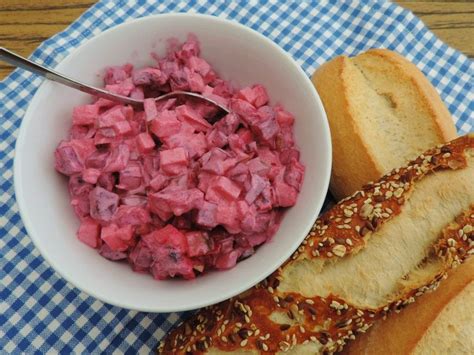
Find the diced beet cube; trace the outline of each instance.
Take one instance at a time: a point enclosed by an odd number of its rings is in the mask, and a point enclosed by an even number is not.
[[[250,246],[253,247],[255,247],[262,244],[267,241],[268,238],[267,233],[262,232],[260,233],[253,233],[246,236]]]
[[[259,108],[258,109],[257,111],[258,121],[276,120],[276,116],[275,112],[272,107],[268,106],[263,106]]]
[[[291,127],[294,123],[294,118],[292,114],[286,111],[282,108],[277,106],[275,109],[276,114],[276,118],[279,125],[283,127],[285,126],[287,127]]]
[[[57,171],[65,175],[69,176],[81,172],[83,168],[83,163],[79,159],[74,149],[69,145],[67,143],[61,142],[57,149],[56,149],[54,153],[55,157],[55,167]]]
[[[151,98],[144,100],[144,109],[147,121],[151,121],[157,118],[158,117],[158,113],[156,105],[155,100]]]
[[[90,105],[86,105],[78,106],[74,107],[73,111],[72,118],[73,125],[91,125],[95,124],[96,120],[99,116],[99,106],[92,104]]]
[[[176,175],[182,173],[187,170],[188,160],[186,152],[183,148],[176,148],[172,149],[160,151],[160,166],[163,171],[167,173],[172,175]]]
[[[236,206],[234,202],[229,203],[221,200],[217,207],[217,222],[225,227],[226,230],[230,233],[236,233],[240,232],[240,224],[238,216],[238,212]]]
[[[296,203],[297,195],[298,194],[295,188],[285,183],[286,182],[274,181],[274,187],[275,195],[278,206],[283,207],[288,207],[292,206]]]
[[[158,213],[162,211],[171,211],[174,215],[179,216],[196,208],[200,208],[203,202],[203,192],[196,188],[186,190],[174,187],[172,188],[169,187],[159,192],[155,193],[149,195],[149,200],[150,208]]]
[[[78,139],[80,140],[61,141],[55,151],[55,166],[56,170],[65,175],[72,175],[81,172],[84,167],[85,160],[96,150],[93,141],[90,139]]]
[[[249,118],[256,116],[256,111],[255,107],[251,104],[244,100],[238,99],[231,99],[230,102],[230,109],[235,113],[241,116],[241,117],[245,122],[249,122]]]
[[[258,108],[267,104],[269,100],[269,98],[266,90],[264,86],[257,84],[252,87],[252,89],[254,93],[254,101],[252,102],[254,106]]]
[[[196,72],[202,75],[202,76],[206,76],[210,71],[211,70],[211,66],[203,59],[195,56],[191,56],[188,60],[188,67],[195,72]]]
[[[148,133],[144,132],[139,134],[136,138],[139,151],[144,154],[148,153],[154,149],[155,145],[155,144],[152,138]]]
[[[131,73],[133,69],[133,65],[129,64],[126,64],[122,66],[113,66],[106,68],[106,71],[104,77],[104,83],[108,85],[114,84],[118,84],[129,78]]]
[[[228,253],[219,255],[219,256],[216,261],[215,266],[218,269],[229,269],[235,266],[239,257],[241,253],[237,250],[234,250]]]
[[[101,187],[96,187],[91,191],[89,195],[90,205],[90,214],[93,218],[104,221],[110,221],[115,213],[117,209],[119,200],[119,196],[116,194],[108,191]]]
[[[161,173],[157,173],[150,182],[149,185],[156,191],[161,190],[166,184],[169,180],[169,177]]]
[[[216,179],[216,180],[214,185],[209,188],[213,190],[220,194],[222,197],[232,201],[232,200],[236,200],[239,197],[241,190],[238,185],[237,185],[227,178],[228,177],[221,176]]]
[[[209,132],[208,133],[206,138],[208,146],[221,148],[228,144],[228,138],[225,133],[222,132],[216,129],[214,129]]]
[[[137,161],[129,161],[128,165],[124,169],[120,171],[119,180],[119,185],[117,185],[117,188],[128,190],[132,190],[137,188],[141,185],[142,181],[142,173],[141,164]]]
[[[119,143],[116,147],[112,149],[111,153],[107,159],[105,168],[104,169],[105,172],[114,172],[119,171],[123,169],[127,166],[130,155],[130,150],[128,145],[124,143]]]
[[[181,276],[186,279],[191,279],[195,278],[192,260],[184,255],[175,252],[171,250],[162,248],[159,252],[154,254],[154,262],[151,268],[151,272],[154,278],[158,280],[162,280],[166,279],[170,277]]]
[[[117,135],[125,135],[131,132],[132,130],[132,128],[129,122],[127,121],[121,121],[119,122],[115,122],[113,125],[113,127]]]
[[[258,157],[251,160],[247,163],[249,170],[251,174],[257,174],[262,176],[266,176],[270,170],[270,166],[268,165],[263,161],[259,158]]]
[[[130,206],[122,205],[118,207],[118,208],[114,216],[114,221],[118,226],[123,227],[128,225],[133,226],[149,223],[151,222],[150,214],[144,207],[140,206]]]
[[[245,200],[250,206],[262,192],[269,184],[267,180],[256,174],[252,174],[251,177],[251,187],[247,192],[245,196]]]
[[[101,231],[101,239],[114,251],[124,251],[128,249],[130,241],[133,237],[134,234],[133,227],[129,225],[123,227],[119,227],[115,224],[111,224],[103,227]]]
[[[151,266],[153,262],[153,256],[151,250],[140,240],[134,248],[133,248],[128,257],[134,271],[148,271]]]
[[[275,119],[269,119],[267,120],[261,121],[252,126],[255,130],[260,138],[265,142],[268,142],[277,135],[280,130],[280,128]]]
[[[101,128],[109,127],[113,127],[115,123],[127,120],[121,106],[115,106],[100,115],[98,119],[98,127]]]
[[[107,243],[102,243],[102,244],[99,249],[99,254],[105,258],[109,260],[114,261],[123,260],[127,258],[127,252],[125,251],[116,251],[109,247]]]
[[[158,137],[161,138],[168,137],[177,133],[178,133],[181,127],[181,122],[177,119],[175,111],[164,110],[158,114],[157,118],[151,121],[150,127],[150,131]]]
[[[100,228],[100,224],[93,219],[88,217],[82,220],[81,224],[77,232],[77,236],[80,241],[93,248],[98,248],[99,244]]]
[[[204,89],[205,85],[202,77],[199,73],[193,72],[189,70],[185,70],[185,72],[190,89],[194,92],[198,92],[201,93]]]
[[[167,76],[158,69],[156,68],[147,67],[147,68],[140,69],[133,72],[132,75],[133,83],[136,85],[145,85],[156,84],[161,85],[165,84],[166,80],[167,80]]]
[[[283,149],[279,155],[281,163],[284,164],[288,164],[293,161],[298,161],[299,159],[300,154],[299,151],[293,148],[289,148],[291,149]]]
[[[260,196],[256,199],[255,204],[257,208],[258,211],[263,212],[267,212],[269,211],[274,207],[273,204],[275,201],[275,197],[273,196],[273,192],[272,188],[268,186],[262,192]]]
[[[252,132],[248,129],[246,128],[242,128],[237,131],[237,133],[238,137],[242,140],[244,144],[248,144],[254,141],[254,137]]]
[[[175,108],[179,119],[191,125],[197,131],[203,131],[205,132],[210,129],[212,125],[198,114],[197,112],[193,110],[187,105],[182,105]]]
[[[217,215],[217,206],[216,204],[205,201],[204,201],[196,216],[196,223],[204,227],[213,228],[218,225],[217,218],[216,213]]]
[[[117,84],[107,85],[105,87],[106,90],[113,93],[124,96],[129,96],[129,95],[134,88],[135,87],[133,83],[131,78],[129,78]]]
[[[101,187],[108,191],[112,191],[114,188],[116,183],[116,179],[114,175],[111,173],[101,173],[97,181],[97,186]]]
[[[240,120],[237,115],[233,113],[229,113],[220,120],[215,124],[215,128],[225,134],[228,135],[235,133],[240,123]]]
[[[238,163],[237,165],[233,167],[227,172],[227,176],[231,178],[233,178],[239,175],[245,175],[249,173],[249,169],[247,164],[243,163]]]
[[[250,87],[245,87],[237,92],[237,96],[238,98],[246,101],[251,104],[253,104],[255,100],[255,95],[254,90]]]
[[[93,138],[96,132],[96,130],[93,126],[89,125],[73,125],[69,131],[69,135],[70,139],[84,139]]]
[[[185,235],[173,226],[170,223],[163,228],[156,230],[150,234],[143,236],[142,239],[149,248],[153,251],[165,245],[175,248],[178,251],[182,253],[187,253],[188,249],[187,241]]]
[[[205,255],[209,252],[208,235],[206,232],[198,231],[192,231],[185,234],[187,240],[188,248],[188,255],[192,257]]]
[[[83,180],[91,184],[96,184],[99,177],[101,173],[100,170],[92,168],[87,168],[89,169],[85,169],[82,173],[82,176]]]
[[[290,163],[290,164],[286,170],[284,178],[285,182],[289,185],[293,187],[298,191],[300,191],[303,181],[304,174],[305,168],[302,164],[295,160]]]

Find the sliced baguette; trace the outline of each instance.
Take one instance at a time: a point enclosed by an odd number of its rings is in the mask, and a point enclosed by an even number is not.
[[[345,342],[357,333],[364,332],[376,321],[390,312],[399,310],[427,291],[434,289],[452,266],[462,263],[473,251],[473,235],[461,236],[458,230],[474,223],[474,134],[454,140],[449,144],[428,151],[404,168],[396,169],[376,183],[369,184],[352,196],[341,201],[316,221],[310,233],[289,261],[268,278],[250,290],[229,300],[202,310],[171,332],[161,344],[158,351],[166,354],[199,353],[228,353],[290,352],[302,354],[340,351]]]
[[[374,181],[395,167],[404,165],[430,147],[446,142],[456,137],[456,131],[451,117],[435,89],[416,66],[397,53],[384,49],[373,49],[352,58],[340,56],[321,66],[314,74],[312,79],[323,102],[330,125],[333,144],[333,167],[330,188],[337,200],[351,194],[369,181]]]
[[[351,355],[369,355],[388,354],[395,355],[418,354],[474,354],[474,258],[469,258],[465,263],[449,272],[447,280],[441,282],[440,287],[433,292],[423,295],[415,303],[410,305],[400,313],[388,316],[387,320],[377,322],[367,333],[357,337],[355,341],[349,343],[341,353]]]

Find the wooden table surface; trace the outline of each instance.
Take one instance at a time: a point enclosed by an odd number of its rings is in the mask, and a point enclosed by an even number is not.
[[[17,52],[22,55],[27,56],[42,42],[54,34],[64,29],[96,1],[88,0],[0,0],[0,45]],[[474,58],[474,1],[460,2],[430,1],[396,1],[401,5],[411,10],[440,38],[449,45],[461,51],[470,57]],[[10,73],[13,68],[0,62],[0,80]]]

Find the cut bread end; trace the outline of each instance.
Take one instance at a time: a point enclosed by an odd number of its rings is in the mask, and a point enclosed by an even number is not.
[[[401,56],[389,50],[379,49],[369,51],[352,58],[342,56],[334,59],[320,67],[313,76],[313,81],[324,104],[330,125],[334,149],[333,169],[331,185],[331,191],[338,199],[351,194],[368,181],[374,181],[394,167],[403,165],[428,148],[455,138],[456,132],[452,118],[435,89],[417,67]]]

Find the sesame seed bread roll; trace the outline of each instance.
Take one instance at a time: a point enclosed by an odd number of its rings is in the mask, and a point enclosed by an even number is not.
[[[470,257],[465,263],[449,272],[447,280],[443,280],[437,290],[422,296],[414,303],[410,305],[400,313],[388,315],[387,320],[379,321],[366,333],[358,337],[353,342],[349,342],[342,353],[349,355],[377,355],[381,354],[404,355],[411,354],[415,355],[434,354],[474,354],[474,258]],[[464,227],[465,232],[471,232],[473,227]]]
[[[355,57],[339,56],[326,63],[316,70],[312,79],[324,105],[330,125],[333,145],[333,165],[330,189],[337,200],[350,195],[367,182],[376,180],[394,168],[404,165],[427,149],[456,138],[456,131],[451,116],[435,89],[419,69],[399,54],[385,49],[373,49]]]
[[[458,265],[474,253],[472,230],[464,234],[459,231],[474,225],[474,134],[461,137],[448,144],[431,149],[402,168],[395,169],[375,183],[368,184],[351,196],[341,201],[318,219],[300,247],[287,262],[265,280],[249,290],[227,301],[204,309],[169,333],[157,350],[163,354],[208,353],[213,354],[236,353],[240,354],[277,353],[306,354],[331,353],[341,350],[346,341],[367,330],[375,322],[393,311],[398,311],[426,292],[435,289],[451,267]]]

